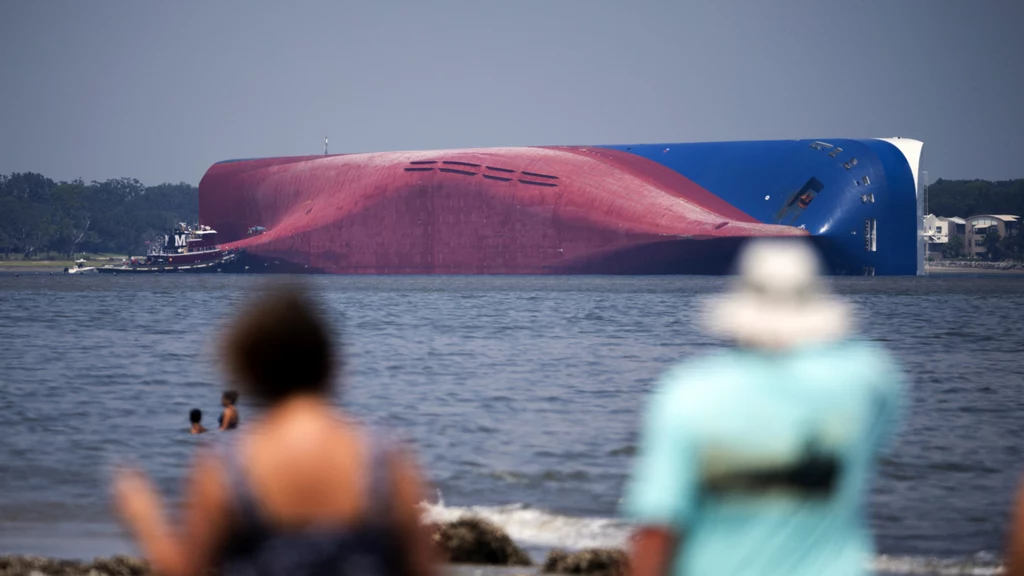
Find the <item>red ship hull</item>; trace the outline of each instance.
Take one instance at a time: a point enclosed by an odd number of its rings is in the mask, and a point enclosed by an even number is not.
[[[381,153],[227,161],[212,166],[200,184],[200,221],[218,230],[223,247],[244,249],[247,257],[288,268],[330,273],[410,274],[415,273],[476,274],[621,273],[721,273],[740,242],[751,237],[807,235],[799,228],[762,223],[665,166],[630,153],[602,148],[565,147],[519,148]],[[246,231],[255,226],[266,227],[266,233],[249,237]]]

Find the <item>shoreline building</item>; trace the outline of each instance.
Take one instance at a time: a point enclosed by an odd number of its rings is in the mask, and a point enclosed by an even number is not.
[[[966,221],[959,217],[941,217],[930,214],[924,218],[924,234],[927,245],[927,255],[932,258],[942,258],[951,239],[958,239],[964,246],[964,253],[966,253]]]
[[[995,231],[1002,239],[1014,233],[1019,222],[1019,216],[1013,215],[977,215],[966,219],[966,233],[964,237],[966,255],[973,258],[979,258],[987,252],[986,237],[990,231]]]
[[[1002,239],[1017,232],[1021,217],[1014,215],[993,215],[985,214],[972,216],[965,219],[958,217],[941,217],[930,214],[923,219],[923,233],[927,246],[928,258],[939,259],[944,257],[950,242],[957,241],[961,244],[959,253],[964,257],[976,259],[985,257],[987,253],[986,237],[990,231],[994,231]]]

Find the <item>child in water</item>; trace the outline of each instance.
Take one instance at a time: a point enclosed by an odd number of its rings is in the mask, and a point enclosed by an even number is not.
[[[194,435],[207,432],[207,429],[201,424],[202,414],[201,410],[194,408],[189,412],[189,419],[191,424],[190,433]]]
[[[223,412],[218,417],[219,430],[223,431],[236,429],[238,425],[239,417],[237,409],[235,405],[238,398],[238,392],[233,390],[228,390],[223,393],[221,403],[224,408]]]

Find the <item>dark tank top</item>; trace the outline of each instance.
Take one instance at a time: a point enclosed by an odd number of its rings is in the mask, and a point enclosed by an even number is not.
[[[227,429],[236,429],[238,425],[240,418],[237,414],[237,409],[236,411],[236,418],[234,422],[230,423]],[[225,413],[222,411],[218,418],[218,427],[223,426],[223,421],[225,417]]]
[[[368,466],[369,476],[366,513],[352,526],[319,527],[296,530],[285,530],[273,526],[262,516],[243,471],[236,442],[228,444],[223,458],[238,518],[220,558],[221,575],[227,576],[390,576],[405,573],[400,544],[391,521],[392,480],[388,464],[393,443],[379,434],[370,434]]]

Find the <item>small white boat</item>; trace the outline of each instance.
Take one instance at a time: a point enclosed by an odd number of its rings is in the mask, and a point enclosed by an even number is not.
[[[83,259],[75,260],[75,266],[69,268],[65,268],[64,272],[67,274],[73,274],[96,273],[96,267],[90,267],[85,265],[87,261]]]

